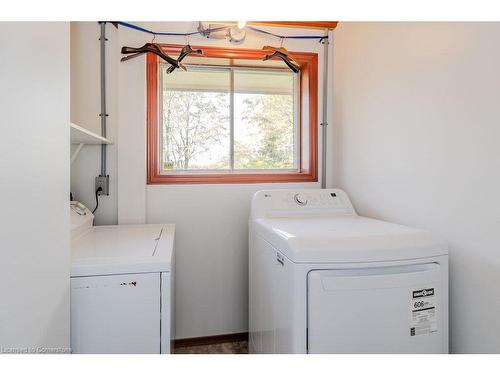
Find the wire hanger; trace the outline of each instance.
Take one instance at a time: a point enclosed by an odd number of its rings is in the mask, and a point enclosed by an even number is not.
[[[280,58],[294,73],[300,72],[300,65],[293,57],[283,46],[284,39],[282,36],[281,39],[280,47],[265,46],[261,49],[271,52],[263,57],[263,61],[267,61],[276,57]]]
[[[164,52],[160,45],[153,42],[157,34],[153,34],[153,38],[151,42],[145,44],[141,47],[137,48],[133,47],[123,46],[120,53],[130,55],[121,58],[122,62],[132,59],[141,55],[145,53],[152,53],[158,56],[176,68],[180,67],[178,63],[175,59],[168,55]]]
[[[123,62],[132,59],[141,55],[145,53],[143,52],[137,52],[139,53],[135,53],[128,56],[122,57],[120,61]],[[153,37],[151,43],[153,43],[155,39],[156,35],[156,34],[153,33]],[[145,43],[144,47],[146,45]],[[122,49],[123,51],[123,46]]]
[[[189,41],[189,36],[186,35],[186,44],[182,49],[177,59],[177,62],[180,68],[186,71],[187,70],[183,64],[181,64],[182,60],[188,56],[189,55],[193,54],[198,55],[202,55],[203,51],[200,49],[193,49],[190,44]],[[174,65],[171,65],[166,71],[167,75],[173,72],[176,68]]]

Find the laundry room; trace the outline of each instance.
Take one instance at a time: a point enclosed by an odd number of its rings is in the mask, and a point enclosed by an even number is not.
[[[3,173],[1,263],[0,354],[72,354],[47,358],[93,358],[92,354],[156,354],[171,361],[235,358],[260,364],[257,354],[294,355],[300,365],[335,358],[348,362],[341,354],[437,354],[446,367],[454,354],[500,354],[500,258],[497,251],[500,240],[500,179],[498,89],[500,85],[500,21],[477,16],[421,17],[343,14],[332,11],[302,17],[269,7],[269,14],[258,16],[239,12],[181,11],[174,17],[142,13],[92,12],[83,17],[62,13],[57,22],[51,17],[0,19],[0,70],[3,143],[0,158]]]

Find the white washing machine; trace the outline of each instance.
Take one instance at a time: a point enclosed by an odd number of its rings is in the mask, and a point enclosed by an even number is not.
[[[446,243],[429,232],[359,216],[355,212],[347,195],[339,189],[313,190],[279,190],[259,191],[253,196],[250,221],[249,274],[249,345],[251,353],[448,353],[448,252]]]
[[[94,216],[86,207],[77,202],[71,202],[71,347],[73,353],[171,353],[171,340],[174,336],[173,328],[174,276],[174,237],[175,225],[168,224],[92,226]]]

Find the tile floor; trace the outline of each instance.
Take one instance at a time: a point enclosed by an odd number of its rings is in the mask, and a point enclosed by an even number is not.
[[[187,347],[175,348],[174,353],[177,354],[248,354],[248,341],[239,341],[237,342],[232,342],[216,344],[209,345],[191,346]]]

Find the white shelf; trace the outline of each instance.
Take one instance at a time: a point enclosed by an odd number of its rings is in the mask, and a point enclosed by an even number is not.
[[[70,160],[72,164],[77,157],[84,145],[94,145],[113,144],[110,140],[101,136],[73,123],[70,123],[71,130],[70,135],[71,144],[78,146],[73,153]]]
[[[70,138],[71,140],[71,144],[84,145],[92,145],[113,144],[110,140],[88,130],[82,127],[72,123],[70,123],[71,129],[71,134]]]

